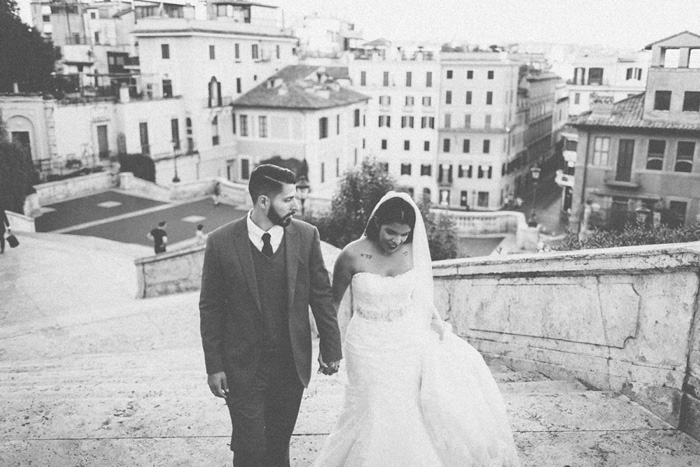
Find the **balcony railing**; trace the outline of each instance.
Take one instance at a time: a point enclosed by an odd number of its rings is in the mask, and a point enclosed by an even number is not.
[[[636,173],[632,173],[629,177],[618,175],[617,171],[613,169],[605,171],[604,182],[607,186],[630,190],[638,190],[641,186],[640,174]]]

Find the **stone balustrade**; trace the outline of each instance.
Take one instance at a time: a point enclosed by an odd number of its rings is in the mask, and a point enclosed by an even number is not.
[[[437,307],[453,325],[457,334],[465,338],[484,354],[500,356],[517,369],[534,369],[551,376],[571,376],[594,388],[622,392],[675,426],[700,439],[700,315],[698,311],[700,260],[700,242],[695,243],[593,250],[550,254],[488,257],[435,262],[434,270]]]
[[[5,212],[7,216],[12,231],[17,232],[35,232],[35,223],[34,218],[6,210]]]
[[[115,178],[111,172],[107,171],[83,176],[70,178],[65,180],[58,181],[39,184],[34,186],[38,200],[38,205],[43,206],[69,199],[89,195],[107,190],[114,187],[116,184]]]
[[[441,209],[431,209],[431,212],[439,215],[443,213],[448,215],[455,223],[459,235],[463,237],[497,235],[502,236],[505,234],[511,234],[515,235],[519,230],[527,227],[525,216],[522,212],[508,211],[487,212],[473,211],[457,211]]]

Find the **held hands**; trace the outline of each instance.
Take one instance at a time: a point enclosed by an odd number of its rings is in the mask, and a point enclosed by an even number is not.
[[[325,363],[324,362],[320,353],[318,359],[319,364],[319,368],[317,373],[322,373],[329,376],[334,374],[338,372],[340,361],[337,361]]]
[[[225,372],[220,372],[208,375],[207,380],[210,389],[214,396],[219,397],[226,399],[229,391]]]

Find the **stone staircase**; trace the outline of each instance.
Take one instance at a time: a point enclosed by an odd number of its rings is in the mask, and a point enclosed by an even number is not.
[[[105,283],[104,268],[119,276],[133,273],[133,263],[112,254],[101,244],[98,252],[80,243],[72,253],[68,243],[43,252],[41,278],[60,273],[63,288],[75,284],[75,290],[62,290],[58,318],[50,300],[33,301],[20,273],[30,270],[46,237],[24,237],[27,253],[15,249],[0,262],[0,281],[13,277],[17,285],[1,289],[16,306],[35,307],[23,316],[20,310],[0,316],[0,466],[54,465],[69,466],[230,466],[232,456],[228,450],[230,423],[225,405],[208,392],[199,338],[197,292],[144,300],[134,300],[128,281]],[[615,393],[589,390],[576,381],[551,380],[537,371],[513,371],[494,358],[489,362],[507,405],[523,466],[541,467],[700,466],[700,443],[672,427],[625,396]],[[304,399],[292,446],[293,467],[310,466],[335,420],[343,397],[340,378],[315,375]],[[98,297],[104,288],[103,300],[94,299],[95,308],[69,307],[70,295],[86,290]],[[71,253],[75,255],[79,276],[70,281],[73,268],[64,267]],[[22,300],[12,299],[12,292],[22,292]]]

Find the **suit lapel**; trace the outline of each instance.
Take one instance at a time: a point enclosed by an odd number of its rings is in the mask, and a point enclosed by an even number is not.
[[[252,295],[259,311],[261,311],[261,307],[256,276],[252,256],[251,243],[249,238],[246,219],[243,220],[241,228],[237,229],[234,239],[235,246],[240,260],[240,264],[247,281],[250,292]]]
[[[299,246],[299,239],[297,230],[293,222],[285,229],[284,242],[285,240],[287,277],[288,299],[288,312],[291,314],[294,302],[295,291],[299,257],[298,258]]]

